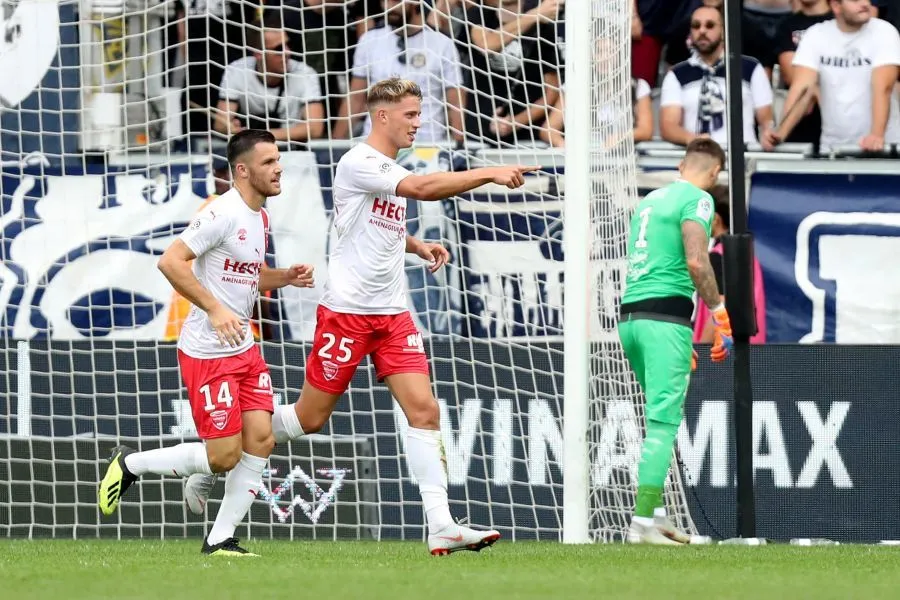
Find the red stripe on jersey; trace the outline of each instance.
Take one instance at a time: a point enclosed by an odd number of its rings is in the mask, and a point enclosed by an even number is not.
[[[270,220],[268,212],[265,208],[261,208],[261,215],[263,223],[264,229],[264,236],[265,250],[268,251],[269,231],[269,226]]]

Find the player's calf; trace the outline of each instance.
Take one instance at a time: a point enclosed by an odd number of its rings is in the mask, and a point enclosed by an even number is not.
[[[242,456],[241,435],[225,438],[215,439],[207,441],[207,452],[210,468],[213,473],[224,473],[230,471],[237,465]]]
[[[184,491],[184,496],[185,502],[188,508],[193,514],[202,515],[211,492],[218,480],[218,474],[193,474],[185,480]]]

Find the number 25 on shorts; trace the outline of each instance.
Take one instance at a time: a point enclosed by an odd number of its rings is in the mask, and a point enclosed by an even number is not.
[[[355,342],[349,338],[343,337],[338,341],[335,335],[331,333],[326,332],[321,335],[325,341],[324,345],[318,352],[318,356],[327,360],[334,360],[339,363],[345,363],[350,361],[352,357],[352,352],[350,348]],[[337,357],[332,350],[336,345]]]

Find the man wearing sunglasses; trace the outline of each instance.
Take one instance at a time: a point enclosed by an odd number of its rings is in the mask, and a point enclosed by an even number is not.
[[[675,144],[686,145],[697,137],[708,137],[723,145],[727,144],[726,77],[724,31],[724,21],[722,12],[713,7],[701,6],[692,14],[690,40],[693,56],[674,66],[663,81],[661,96],[660,128],[663,139]],[[755,124],[759,125],[762,134],[766,133],[772,122],[772,89],[763,67],[755,58],[744,56],[742,61],[743,117],[744,141],[757,142]]]

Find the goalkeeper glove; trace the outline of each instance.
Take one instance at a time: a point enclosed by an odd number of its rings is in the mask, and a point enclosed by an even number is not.
[[[712,362],[723,362],[729,355],[734,343],[729,316],[724,306],[720,305],[712,311],[713,323],[715,328],[713,345],[710,352]]]

